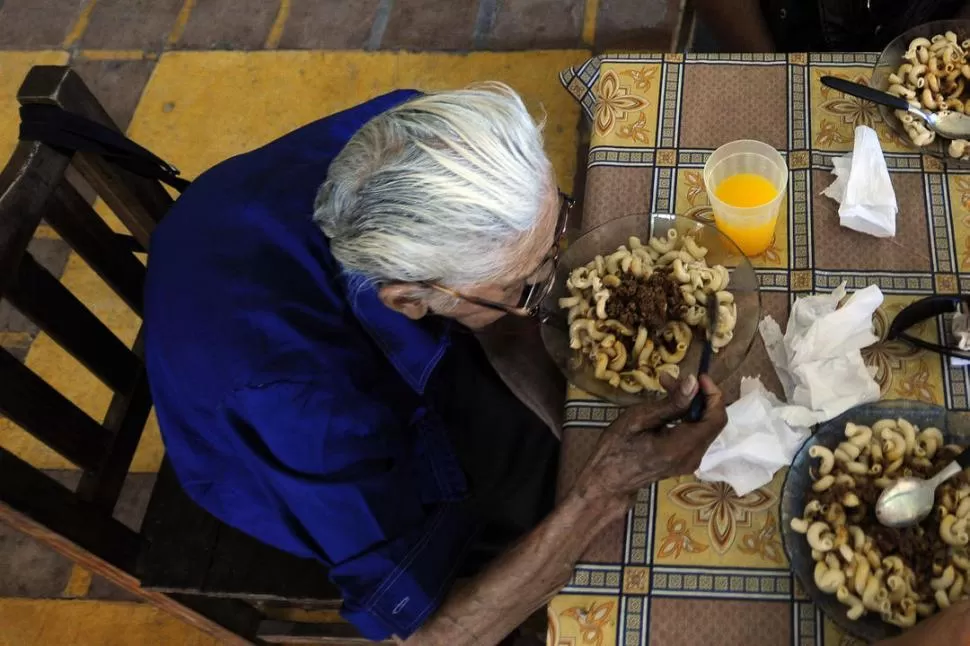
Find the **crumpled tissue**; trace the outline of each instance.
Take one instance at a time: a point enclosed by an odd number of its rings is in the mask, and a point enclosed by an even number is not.
[[[842,307],[837,307],[846,294],[844,283],[830,294],[815,295],[800,299],[793,305],[785,334],[769,315],[759,325],[766,349],[784,390],[787,403],[780,402],[756,379],[747,378],[742,381],[742,397],[728,408],[728,424],[706,453],[695,475],[702,480],[728,482],[740,497],[769,482],[778,469],[789,464],[812,425],[831,419],[857,405],[878,400],[881,390],[861,357],[861,349],[879,340],[872,330],[872,316],[883,300],[882,292],[874,285],[854,293]]]
[[[959,311],[953,315],[951,326],[952,334],[957,343],[958,348],[963,351],[970,351],[970,318],[963,311]]]
[[[877,134],[874,130],[866,126],[858,126],[855,130],[853,152],[833,160],[833,174],[837,177],[822,193],[840,203],[839,218],[842,226],[877,237],[894,237],[896,228],[897,201]]]
[[[771,481],[777,471],[790,463],[798,448],[809,435],[809,428],[790,426],[781,415],[782,402],[764,387],[759,378],[744,377],[741,383],[739,399],[727,408],[728,423],[706,452],[695,475],[701,480],[726,482],[732,486],[738,496],[743,496]]]
[[[959,349],[963,351],[970,351],[970,318],[962,310],[954,313],[951,323],[951,334]],[[966,359],[961,357],[951,356],[950,361],[951,365],[957,367],[964,367],[970,365],[970,359]]]

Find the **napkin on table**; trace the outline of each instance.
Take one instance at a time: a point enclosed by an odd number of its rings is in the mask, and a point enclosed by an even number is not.
[[[840,224],[848,228],[878,237],[894,237],[896,228],[897,201],[876,131],[866,126],[858,126],[855,130],[853,152],[833,160],[833,174],[837,177],[830,186],[823,190],[823,194],[840,203],[839,212]]]
[[[747,378],[742,381],[741,398],[728,408],[728,424],[706,453],[695,475],[702,480],[728,482],[740,497],[769,482],[778,469],[789,464],[813,425],[833,418],[857,405],[878,400],[881,391],[861,357],[861,349],[879,340],[872,330],[872,316],[884,298],[878,287],[870,286],[857,292],[839,309],[846,292],[844,283],[830,294],[815,295],[800,299],[793,305],[785,335],[769,315],[758,325],[769,356],[784,390],[787,403],[783,403],[766,390],[760,380]]]
[[[695,475],[701,480],[728,482],[740,497],[771,481],[775,473],[782,467],[788,465],[798,448],[809,435],[808,427],[791,427],[783,418],[779,410],[783,405],[772,393],[767,390],[758,378],[744,377],[741,383],[741,397],[727,408],[728,423],[706,452]]]

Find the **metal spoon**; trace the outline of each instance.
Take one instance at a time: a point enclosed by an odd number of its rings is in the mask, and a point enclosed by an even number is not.
[[[913,106],[905,99],[861,84],[830,76],[823,76],[820,81],[829,87],[844,93],[900,110],[906,111],[925,121],[930,129],[949,139],[965,139],[970,137],[970,116],[955,111],[943,110],[937,113],[924,110]]]
[[[933,510],[935,502],[935,491],[939,485],[959,473],[970,465],[970,449],[964,451],[932,478],[927,480],[911,477],[900,479],[881,493],[876,504],[876,516],[880,523],[889,527],[903,527],[913,525],[921,521]]]

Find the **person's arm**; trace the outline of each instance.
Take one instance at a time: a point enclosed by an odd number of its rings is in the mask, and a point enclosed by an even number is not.
[[[740,52],[774,52],[776,48],[767,24],[762,14],[758,0],[696,0],[697,15],[706,27],[711,30],[718,44],[723,51]]]
[[[440,605],[480,524],[471,501],[465,498],[466,483],[457,460],[439,453],[431,463],[420,455],[447,440],[444,429],[429,418],[415,418],[410,426],[403,425],[391,409],[351,387],[353,382],[338,371],[306,378],[295,376],[238,389],[219,406],[235,429],[231,440],[218,448],[232,455],[235,477],[222,473],[198,502],[222,521],[272,545],[302,557],[314,557],[327,564],[331,581],[340,588],[343,601],[340,613],[367,638],[381,640],[396,634],[412,634]],[[398,443],[415,436],[419,447],[412,453],[402,451]]]
[[[451,591],[438,611],[409,639],[397,641],[406,646],[455,646],[496,644],[566,584],[576,563],[595,536],[605,527],[625,513],[637,490],[656,480],[693,471],[709,445],[724,426],[726,419],[723,397],[712,381],[705,377],[701,383],[709,399],[704,418],[696,424],[685,423],[665,429],[666,422],[682,415],[696,387],[693,383],[673,401],[654,407],[643,406],[629,409],[607,429],[573,489],[546,519],[515,546],[488,566],[485,571],[461,587]]]

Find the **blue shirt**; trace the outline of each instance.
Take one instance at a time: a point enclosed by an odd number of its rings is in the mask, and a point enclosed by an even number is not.
[[[343,614],[371,639],[410,635],[441,602],[477,526],[466,505],[467,483],[442,424],[422,397],[430,375],[449,343],[445,324],[416,323],[383,306],[373,289],[356,276],[343,274],[331,254],[325,236],[312,221],[312,203],[333,158],[367,120],[417,94],[401,90],[308,125],[264,147],[223,162],[196,179],[153,234],[146,291],[146,360],[158,419],[170,460],[188,496],[222,521],[290,553],[323,561],[345,596]]]

